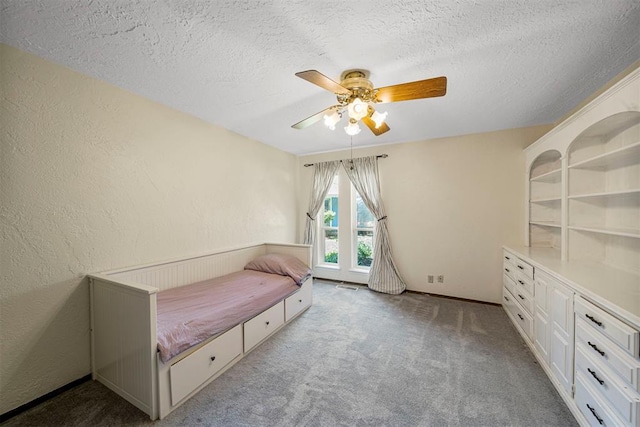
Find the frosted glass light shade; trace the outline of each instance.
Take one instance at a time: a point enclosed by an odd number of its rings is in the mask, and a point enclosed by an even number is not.
[[[387,112],[381,113],[374,111],[373,115],[372,113],[371,119],[375,122],[376,128],[379,128],[384,121],[385,121],[388,114]]]
[[[340,115],[337,111],[330,115],[324,115],[324,124],[331,130],[335,130],[335,125],[339,122],[341,118],[341,113]]]
[[[345,131],[348,135],[353,136],[358,134],[361,130],[357,122],[353,121],[350,121],[349,125],[344,128]]]
[[[349,104],[348,109],[348,114],[351,119],[360,120],[367,115],[368,109],[368,105],[361,100],[360,98],[356,98],[354,101]]]

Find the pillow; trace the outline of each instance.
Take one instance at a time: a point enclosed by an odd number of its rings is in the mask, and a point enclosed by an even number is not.
[[[261,271],[267,273],[277,274],[291,277],[300,286],[312,273],[309,267],[297,258],[289,255],[279,254],[267,254],[254,259],[245,265],[244,270],[250,270]]]

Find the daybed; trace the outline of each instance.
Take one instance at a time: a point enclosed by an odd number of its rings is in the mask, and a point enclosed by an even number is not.
[[[91,350],[92,376],[149,415],[151,419],[162,418],[220,375],[255,347],[311,305],[313,279],[301,276],[295,279],[286,276],[290,271],[264,271],[264,260],[294,258],[289,261],[301,261],[307,266],[311,265],[311,248],[306,245],[266,243],[216,252],[187,258],[89,275],[91,295]],[[185,294],[195,296],[196,306],[185,306]],[[213,295],[207,294],[213,286],[216,290]],[[242,272],[251,260],[250,270]],[[194,318],[185,317],[185,311]]]

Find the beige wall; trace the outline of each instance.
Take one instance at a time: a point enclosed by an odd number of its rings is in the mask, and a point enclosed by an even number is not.
[[[524,200],[525,180],[523,148],[530,144],[552,127],[546,125],[535,127],[360,149],[354,149],[354,157],[387,153],[390,157],[379,160],[382,194],[387,213],[394,257],[402,276],[410,290],[497,303],[501,302],[501,246],[505,244],[522,244],[524,240]],[[313,169],[300,167],[299,208],[303,213],[307,207]],[[349,158],[349,151],[344,151],[301,157],[299,161],[300,165],[321,161]],[[445,284],[427,284],[427,274],[445,275]]]
[[[65,68],[0,44],[1,137],[0,184],[0,300],[0,414],[90,373],[88,284],[86,273],[191,254],[223,247],[266,241],[293,242],[296,236],[296,157],[248,139]]]

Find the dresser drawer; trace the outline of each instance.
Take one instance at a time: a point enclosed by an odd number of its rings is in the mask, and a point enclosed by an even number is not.
[[[503,264],[507,265],[508,264],[512,266],[513,267],[515,267],[516,263],[517,257],[509,252],[505,251],[503,251]]]
[[[506,310],[510,312],[510,310],[509,306],[515,304],[515,301],[512,295],[505,286],[504,288],[503,286],[503,299],[502,304],[505,309]]]
[[[525,275],[521,273],[517,273],[515,279],[516,284],[519,288],[524,289],[524,290],[532,295],[534,295],[535,292],[534,281]]]
[[[244,323],[244,351],[247,352],[267,337],[284,324],[284,301],[283,301],[270,308],[248,321]]]
[[[609,371],[600,363],[587,356],[583,351],[580,345],[576,350],[576,371],[581,373],[593,390],[595,390],[608,401],[619,417],[628,425],[633,426],[637,426],[637,415],[640,404],[640,397],[629,389],[616,380],[616,376]]]
[[[503,286],[509,290],[513,295],[517,289],[515,281],[506,274],[503,274]]]
[[[516,299],[506,288],[503,288],[503,304],[508,311],[523,331],[528,336],[529,340],[533,340],[533,326],[532,317],[525,311],[521,308],[519,304],[515,303]]]
[[[170,366],[171,396],[172,405],[175,405],[242,353],[242,325],[238,325],[183,359]]]
[[[289,297],[285,301],[285,320],[287,322],[312,304],[312,293],[313,289],[312,284],[312,279],[308,279],[301,287],[299,291]]]
[[[534,267],[519,258],[516,258],[515,264],[516,270],[517,271],[522,275],[532,280],[534,279]]]
[[[509,277],[513,280],[515,280],[516,276],[516,274],[515,267],[509,264],[506,264],[506,262],[503,266],[503,273]]]
[[[574,398],[577,406],[592,427],[618,427],[625,424],[615,416],[610,410],[607,404],[602,401],[602,397],[599,397],[597,393],[588,386],[588,383],[579,371],[576,377],[575,392]]]
[[[527,292],[521,287],[514,290],[513,294],[517,302],[531,315],[533,315],[534,309],[534,299],[532,295]]]
[[[595,331],[579,317],[576,321],[576,342],[583,347],[583,351],[594,359],[599,360],[620,378],[625,383],[635,390],[640,392],[640,361],[631,357],[608,339]]]
[[[596,330],[605,335],[634,357],[638,358],[638,346],[639,332],[611,315],[582,298],[577,298],[575,305],[576,318],[580,318]]]

